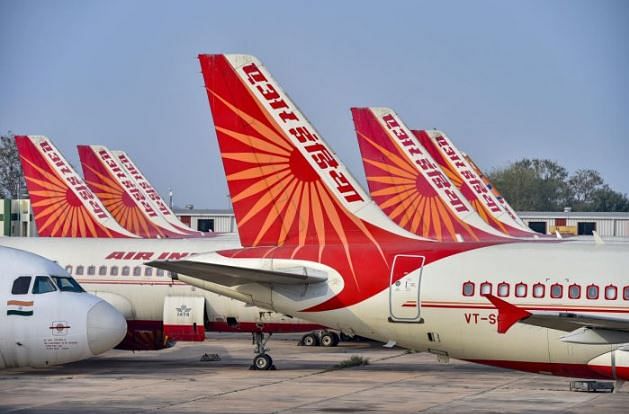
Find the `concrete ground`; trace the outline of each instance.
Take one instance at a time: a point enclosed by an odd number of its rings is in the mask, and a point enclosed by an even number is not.
[[[247,369],[253,356],[250,337],[239,334],[210,334],[205,343],[180,343],[168,350],[136,352],[114,350],[86,361],[44,369],[11,370],[0,373],[0,413],[42,412],[47,413],[129,413],[144,412],[189,413],[203,412],[230,413],[333,413],[392,412],[401,413],[540,412],[585,413],[627,412],[629,405],[629,386],[614,394],[569,392],[569,379],[516,372],[456,361],[442,365],[430,354],[411,354],[399,349],[385,349],[380,344],[362,343],[343,344],[336,348],[309,348],[295,346],[298,336],[276,336],[269,343],[277,371],[252,371]],[[336,364],[349,359],[353,354],[369,358],[369,365],[333,370]],[[203,353],[214,353],[220,355],[220,361],[202,362],[200,358]]]

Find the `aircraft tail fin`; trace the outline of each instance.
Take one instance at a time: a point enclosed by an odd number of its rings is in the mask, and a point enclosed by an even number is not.
[[[375,242],[374,232],[385,229],[390,233],[409,235],[392,223],[373,203],[319,134],[256,58],[248,55],[200,55],[199,57],[240,237],[243,246],[302,246],[313,243],[323,246],[337,242],[346,245],[358,241]]]
[[[352,113],[363,162],[371,195],[385,213],[400,226],[415,234],[443,241],[494,239],[503,235],[486,225],[476,214],[471,206],[457,188],[441,170],[437,164],[418,142],[394,111],[388,108],[352,108]]]
[[[16,136],[15,138],[23,169],[24,174],[39,235],[45,237],[129,238],[137,237],[120,226],[50,140],[43,136]]]
[[[153,207],[148,198],[132,181],[124,169],[118,163],[115,158],[107,148],[99,145],[78,145],[78,150],[85,179],[88,185],[103,203],[117,221],[127,230],[145,238],[183,238],[182,234],[176,231],[159,215],[159,211]]]
[[[140,170],[127,154],[123,151],[113,150],[111,152],[117,160],[124,168],[130,177],[134,181],[137,186],[143,190],[157,208],[161,215],[177,230],[189,237],[204,237],[203,232],[193,230],[188,226],[179,220],[175,214]]]

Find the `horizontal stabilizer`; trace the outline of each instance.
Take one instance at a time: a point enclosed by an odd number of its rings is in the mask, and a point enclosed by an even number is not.
[[[250,283],[297,284],[307,284],[323,282],[327,280],[327,276],[319,274],[308,274],[310,270],[302,267],[299,273],[295,267],[290,269],[291,272],[281,272],[246,268],[188,260],[182,260],[170,261],[153,261],[145,263],[146,265],[186,275],[192,277],[226,286],[232,286]]]

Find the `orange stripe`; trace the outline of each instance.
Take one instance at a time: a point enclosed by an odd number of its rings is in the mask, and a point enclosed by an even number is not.
[[[7,306],[15,305],[16,306],[31,306],[33,305],[33,301],[26,301],[14,300],[11,300],[7,301]]]

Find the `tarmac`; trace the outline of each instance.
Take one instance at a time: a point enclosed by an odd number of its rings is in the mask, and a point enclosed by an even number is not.
[[[0,371],[0,413],[133,413],[154,412],[177,413],[411,413],[469,413],[473,412],[552,413],[626,413],[629,406],[629,385],[614,393],[569,392],[569,379],[517,372],[452,360],[447,364],[438,362],[434,355],[410,353],[398,348],[388,349],[377,343],[344,343],[334,348],[296,346],[299,335],[276,335],[267,343],[277,369],[270,371],[248,370],[254,353],[250,337],[244,334],[209,334],[204,343],[180,343],[166,350],[135,352],[113,350],[95,358],[63,366],[40,369]],[[354,355],[369,359],[368,365],[338,368]],[[200,361],[204,353],[217,354],[220,360]]]

